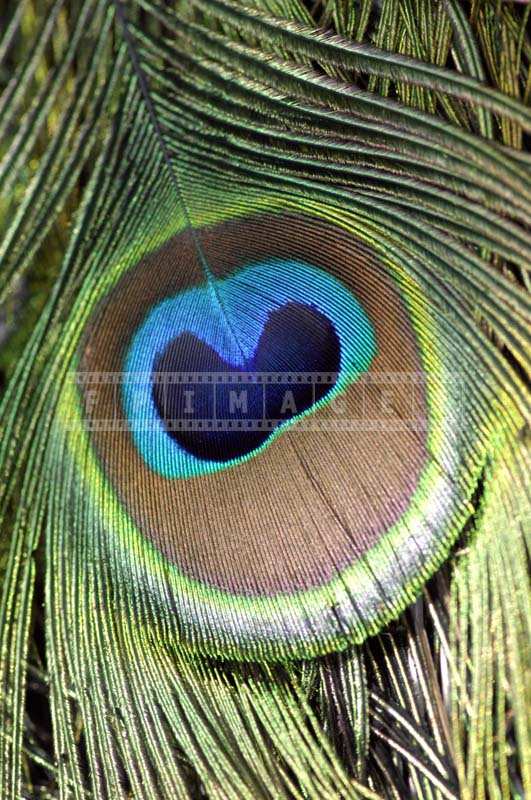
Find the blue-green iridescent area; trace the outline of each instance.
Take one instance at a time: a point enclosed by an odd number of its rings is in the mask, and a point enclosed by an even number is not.
[[[145,317],[132,339],[124,360],[124,371],[132,376],[123,383],[123,405],[137,449],[149,467],[164,478],[185,478],[218,471],[245,462],[270,445],[286,427],[333,399],[368,369],[377,351],[374,328],[360,302],[339,280],[309,263],[292,259],[271,259],[248,265],[229,277],[218,280],[212,278],[204,286],[188,289],[155,305]],[[179,337],[188,336],[188,350],[199,342],[230,369],[268,368],[279,372],[310,370],[317,364],[322,371],[324,362],[314,351],[319,345],[300,333],[290,356],[286,358],[286,344],[297,332],[279,328],[279,314],[284,309],[306,310],[328,326],[328,339],[338,337],[338,363],[327,364],[328,370],[338,369],[333,385],[314,402],[281,424],[249,452],[225,459],[199,458],[169,433],[156,402],[151,381],[144,378],[160,371],[161,356]],[[275,341],[264,341],[264,333],[276,318],[277,322],[275,334],[279,358],[275,357]],[[258,360],[264,347],[270,350]],[[189,368],[189,362],[182,364],[182,369]],[[181,369],[178,361],[173,369]]]
[[[154,413],[152,417],[169,452],[195,466],[187,481],[153,469],[138,446],[139,431],[133,425],[106,432],[94,428],[84,441],[71,439],[73,453],[85,459],[81,468],[88,481],[105,487],[109,505],[99,504],[105,542],[142,555],[142,560],[116,562],[116,578],[136,595],[146,595],[162,615],[172,598],[172,630],[194,650],[243,658],[314,655],[377,631],[384,614],[397,614],[398,604],[410,599],[445,551],[457,524],[457,447],[441,452],[445,462],[426,457],[423,433],[400,426],[385,431],[385,454],[398,468],[386,471],[373,457],[382,434],[371,427],[332,434],[302,433],[303,424],[284,423],[261,448],[234,462],[199,460],[180,448]],[[361,395],[368,415],[379,413],[378,387],[369,395],[362,385],[362,372],[370,372],[368,386],[397,373],[428,375],[419,413],[428,424],[426,434],[431,449],[440,454],[453,419],[453,402],[441,381],[430,379],[459,361],[459,352],[442,350],[440,336],[421,285],[395,262],[381,263],[360,240],[338,225],[330,209],[322,209],[321,216],[265,215],[223,220],[222,227],[206,225],[197,231],[211,270],[200,285],[188,237],[170,238],[138,262],[138,255],[94,315],[79,367],[88,374],[128,369],[133,387],[137,371],[149,376],[164,351],[186,328],[178,298],[200,298],[204,319],[192,330],[196,343],[225,333],[230,344],[216,347],[226,359],[241,364],[255,349],[269,320],[294,303],[326,316],[342,344],[339,378],[330,394],[304,414],[316,414],[309,427],[335,413],[330,400],[342,391],[339,406],[356,416]],[[90,419],[124,419],[125,395],[102,383]],[[144,363],[130,363],[132,348],[156,311],[173,305],[174,327],[168,314],[143,339],[149,356]],[[76,401],[73,389],[63,408],[65,420]],[[188,318],[198,320],[199,304],[189,301]],[[153,386],[143,379],[143,388],[153,409]],[[360,331],[368,325],[364,360]],[[341,519],[327,516],[330,506],[341,510]],[[243,497],[254,500],[241,514]],[[108,338],[107,330],[120,331],[121,337]],[[434,533],[450,531],[442,543]],[[170,455],[169,466],[180,466],[176,457]],[[89,446],[95,458],[86,462]],[[301,498],[300,486],[311,490]],[[345,368],[349,351],[351,374]],[[315,475],[320,487],[312,490]],[[152,437],[154,425],[145,425]]]

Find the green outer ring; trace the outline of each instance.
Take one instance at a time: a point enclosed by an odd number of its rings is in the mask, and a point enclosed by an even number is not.
[[[82,431],[82,411],[79,393],[73,383],[66,386],[57,410],[59,422],[69,440],[68,444],[84,486],[90,488],[95,478],[105,499],[99,509],[109,548],[122,545],[147,554],[142,568],[146,570],[151,589],[146,590],[164,597],[170,584],[176,596],[183,592],[207,609],[226,610],[229,616],[244,614],[259,625],[271,619],[275,607],[287,618],[291,608],[299,613],[302,605],[317,612],[329,608],[331,599],[346,585],[356,587],[356,593],[368,591],[374,584],[361,562],[357,561],[324,586],[270,598],[235,595],[188,577],[172,564],[144,537],[124,511],[110,483],[96,460],[87,431]],[[220,632],[202,631],[201,620],[190,624],[191,635],[183,634],[190,645],[207,653],[236,658],[310,657],[346,646],[350,642],[361,642],[370,634],[375,633],[409,603],[447,553],[457,529],[470,514],[471,507],[459,497],[459,513],[454,510],[444,522],[445,534],[427,557],[422,570],[403,584],[392,588],[395,595],[366,619],[354,623],[351,630],[335,632],[315,640],[305,636],[292,642],[276,637],[249,637],[248,642],[235,645],[228,637],[220,647]],[[407,524],[416,516],[415,500],[429,495],[439,472],[436,462],[431,459],[423,472],[409,510],[371,549],[368,556],[375,567],[388,563],[390,550],[397,553],[411,537]],[[424,364],[426,350],[431,354],[430,369],[435,355],[438,368],[444,369],[444,364],[433,348],[436,338],[431,332],[429,313],[411,302],[406,287],[419,286],[406,272],[391,260],[383,258],[392,267],[420,340],[420,352]],[[335,223],[349,234],[380,250],[377,243],[369,236],[346,225],[345,217],[354,215],[332,206],[328,210],[321,204],[311,209],[313,216]],[[252,215],[268,212],[280,213],[295,210],[301,213],[300,204],[287,201],[281,207],[278,195],[273,198],[252,198]],[[147,253],[136,250],[125,255],[108,274],[108,291],[126,271]],[[219,223],[225,219],[251,216],[246,208],[221,209],[218,195],[216,213],[202,219],[200,225]],[[444,442],[444,428],[433,424],[428,431],[427,442],[430,453],[440,453]],[[442,411],[449,410],[449,396],[434,398],[435,386],[427,380],[428,408],[442,407]],[[153,240],[146,252],[150,252],[184,229],[183,225],[170,226]],[[463,495],[470,497],[482,467],[478,458],[476,467],[470,474]],[[72,422],[73,408],[80,424],[74,438],[70,433]],[[121,516],[128,523],[117,529],[114,521]],[[74,360],[74,371],[79,363],[78,356]],[[162,588],[155,588],[159,580]]]

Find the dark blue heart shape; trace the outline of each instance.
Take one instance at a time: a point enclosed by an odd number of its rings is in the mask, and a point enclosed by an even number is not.
[[[173,339],[155,359],[152,390],[155,407],[169,434],[181,447],[200,459],[224,462],[246,455],[264,443],[279,424],[308,409],[328,394],[335,384],[335,378],[328,375],[340,372],[340,342],[332,322],[314,307],[291,301],[269,314],[253,356],[237,365],[226,362],[214,348],[193,334],[185,332]],[[260,373],[293,373],[290,379],[264,379]],[[323,373],[323,381],[317,382],[303,373]],[[191,381],[184,373],[196,373]]]

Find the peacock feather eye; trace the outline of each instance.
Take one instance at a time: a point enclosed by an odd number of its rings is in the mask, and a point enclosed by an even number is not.
[[[110,485],[123,520],[136,532],[138,552],[144,552],[142,581],[157,597],[162,591],[150,575],[158,562],[175,592],[173,609],[184,636],[207,650],[233,653],[319,651],[326,643],[364,635],[386,613],[381,592],[390,605],[411,593],[422,575],[430,570],[451,531],[460,499],[430,451],[441,437],[440,407],[449,401],[428,370],[437,355],[419,285],[400,281],[373,250],[341,226],[317,217],[285,212],[240,217],[198,227],[193,239],[185,233],[173,235],[126,270],[94,311],[80,346],[79,371],[88,378],[79,390],[96,463]],[[105,376],[94,386],[90,376]]]

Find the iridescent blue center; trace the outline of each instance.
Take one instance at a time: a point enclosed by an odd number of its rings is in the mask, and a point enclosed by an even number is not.
[[[292,302],[270,313],[252,358],[242,358],[241,364],[232,364],[225,361],[213,347],[190,333],[179,334],[155,360],[155,374],[163,380],[153,380],[153,396],[156,408],[170,436],[196,458],[225,462],[248,454],[264,443],[277,426],[312,407],[333,389],[340,366],[340,344],[333,325],[324,315],[310,306]]]
[[[271,444],[284,428],[337,395],[369,367],[376,352],[375,332],[361,304],[341,282],[318,267],[296,260],[271,260],[250,265],[234,274],[204,286],[186,290],[153,306],[134,336],[125,358],[124,371],[131,374],[123,387],[123,406],[137,447],[144,460],[153,470],[167,478],[186,477],[216,471],[245,461]]]

